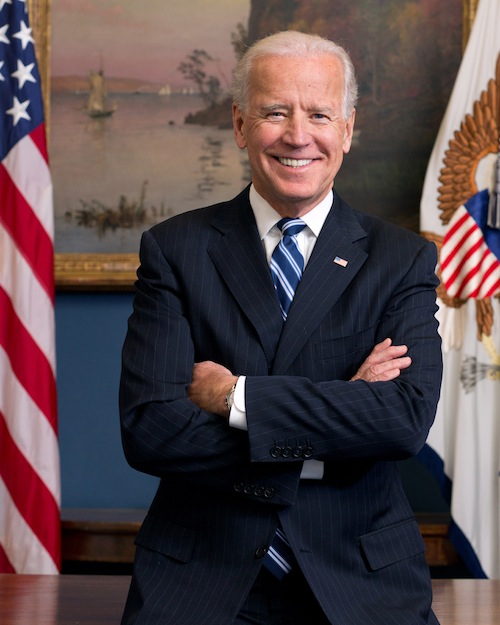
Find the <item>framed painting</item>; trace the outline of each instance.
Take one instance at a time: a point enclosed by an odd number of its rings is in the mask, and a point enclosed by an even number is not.
[[[356,143],[344,165],[337,187],[350,203],[362,209],[368,193],[371,199],[369,210],[411,229],[418,228],[418,199],[426,165],[472,23],[478,0],[456,0],[442,9],[440,0],[390,0],[382,6],[373,0],[338,0],[334,3],[279,0],[188,0],[178,3],[97,0],[27,0],[35,39],[44,93],[54,191],[56,288],[61,289],[131,289],[135,278],[140,234],[151,225],[174,214],[234,197],[251,179],[246,155],[235,146],[230,125],[230,103],[227,96],[229,74],[244,46],[269,32],[290,28],[315,32],[338,41],[351,52],[358,74],[360,97]],[[436,57],[427,56],[423,65],[419,42]],[[425,114],[425,133],[418,117]],[[440,72],[429,78],[424,72]],[[407,159],[404,171],[398,164]]]

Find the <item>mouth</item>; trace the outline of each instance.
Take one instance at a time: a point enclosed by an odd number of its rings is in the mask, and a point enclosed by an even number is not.
[[[294,168],[301,167],[305,166],[309,164],[314,160],[312,159],[300,159],[286,158],[278,157],[279,162],[283,165]]]

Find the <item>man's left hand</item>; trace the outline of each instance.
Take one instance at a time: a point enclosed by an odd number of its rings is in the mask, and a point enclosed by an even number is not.
[[[407,345],[393,345],[391,338],[387,338],[375,346],[370,354],[365,360],[351,380],[351,381],[362,380],[368,382],[389,381],[393,380],[399,376],[402,370],[408,368],[411,364],[411,358],[405,355],[408,350]]]

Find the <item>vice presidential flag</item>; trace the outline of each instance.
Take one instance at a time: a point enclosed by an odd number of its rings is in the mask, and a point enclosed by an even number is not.
[[[431,156],[424,185],[421,207],[421,229],[424,236],[436,242],[439,250],[439,265],[437,269],[441,282],[438,292],[440,329],[443,339],[444,375],[442,393],[436,419],[421,457],[433,467],[450,499],[452,520],[450,537],[472,573],[477,577],[500,578],[500,216],[500,2],[496,0],[480,0],[476,17],[454,88]]]
[[[0,0],[0,367],[0,572],[35,573],[58,573],[60,557],[60,529],[59,520],[60,494],[56,404],[54,326],[53,223],[52,188],[47,156],[40,81],[26,6],[24,0]]]

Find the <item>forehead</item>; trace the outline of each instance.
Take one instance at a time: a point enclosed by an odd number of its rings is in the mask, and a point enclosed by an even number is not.
[[[251,99],[257,97],[273,98],[286,97],[299,97],[303,99],[317,98],[335,100],[342,96],[343,86],[343,67],[341,61],[332,55],[323,54],[318,56],[304,57],[269,55],[258,58],[254,62],[249,77],[249,95]]]

